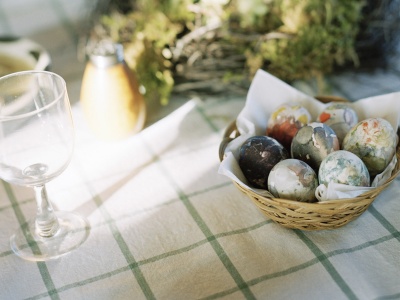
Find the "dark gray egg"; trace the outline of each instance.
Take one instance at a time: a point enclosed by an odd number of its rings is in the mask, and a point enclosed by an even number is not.
[[[257,188],[268,189],[268,177],[272,168],[281,160],[289,158],[289,153],[279,142],[272,138],[267,136],[255,136],[246,140],[241,146],[239,156],[239,165],[244,175],[251,185]]]
[[[312,122],[301,128],[294,137],[291,146],[291,154],[292,158],[299,159],[305,162],[313,168],[317,172],[322,160],[331,152],[339,150],[339,141],[334,131],[327,125],[317,122]]]

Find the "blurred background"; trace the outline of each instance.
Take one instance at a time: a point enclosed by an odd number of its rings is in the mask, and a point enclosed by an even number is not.
[[[85,65],[88,45],[105,38],[125,46],[125,58],[130,67],[138,74],[140,83],[147,88],[146,102],[171,105],[195,96],[245,95],[253,75],[258,68],[262,68],[281,79],[310,94],[337,94],[354,100],[358,98],[396,90],[400,71],[399,62],[400,0],[331,1],[311,0],[300,1],[284,0],[202,0],[198,1],[186,0],[165,1],[157,0],[88,0],[1,0],[0,5],[0,36],[14,36],[30,38],[48,50],[52,61],[51,70],[63,76],[67,81],[71,102],[78,102],[81,81]],[[352,94],[349,79],[354,88],[361,82],[360,93],[356,95]],[[380,85],[381,89],[371,90],[371,82]]]
[[[88,26],[88,19],[91,15],[96,4],[96,1],[75,0],[74,1],[62,0],[49,1],[45,0],[2,0],[0,3],[0,36],[13,36],[29,38],[43,46],[49,52],[51,59],[51,70],[61,75],[67,82],[71,102],[75,102],[79,100],[80,81],[84,70],[84,63],[78,57],[78,51],[81,35]]]

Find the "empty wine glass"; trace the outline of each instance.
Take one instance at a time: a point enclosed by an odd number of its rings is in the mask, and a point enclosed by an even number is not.
[[[69,212],[54,211],[46,192],[45,184],[59,175],[67,168],[72,156],[74,145],[74,128],[68,96],[64,79],[56,74],[44,71],[25,71],[11,74],[0,78],[0,178],[12,184],[33,187],[37,206],[36,218],[22,225],[16,233],[10,239],[11,248],[19,256],[30,261],[41,261],[58,257],[76,248],[85,241],[89,233],[89,227],[87,221],[80,216]]]

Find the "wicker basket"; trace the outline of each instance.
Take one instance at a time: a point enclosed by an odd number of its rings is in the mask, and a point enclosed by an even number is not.
[[[300,202],[286,199],[262,196],[235,182],[236,187],[247,195],[253,202],[266,216],[284,227],[311,231],[312,230],[334,229],[342,226],[354,220],[364,212],[368,207],[383,190],[387,188],[396,177],[400,171],[400,148],[398,143],[396,150],[397,162],[390,178],[381,186],[354,198],[311,203]],[[236,126],[236,121],[230,124],[227,128],[220,146],[219,153],[220,159],[222,162],[225,148],[230,141],[239,136]],[[333,101],[343,102],[348,100],[340,98],[328,96],[317,97],[318,100],[325,103]]]

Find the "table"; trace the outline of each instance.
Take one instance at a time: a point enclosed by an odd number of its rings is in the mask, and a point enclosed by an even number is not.
[[[286,229],[269,220],[225,177],[218,174],[218,149],[224,129],[237,115],[245,103],[245,97],[207,97],[203,100],[190,99],[173,112],[152,118],[143,132],[120,141],[110,142],[102,141],[93,136],[81,112],[78,97],[82,66],[75,62],[73,70],[62,64],[73,56],[58,46],[50,51],[56,63],[55,70],[66,78],[72,95],[73,113],[77,131],[77,144],[71,164],[64,173],[48,185],[48,193],[57,209],[73,211],[87,217],[92,228],[87,241],[75,251],[54,261],[33,263],[22,260],[14,255],[9,248],[8,239],[19,225],[35,215],[33,192],[29,189],[0,182],[0,299],[396,299],[400,298],[400,179],[396,179],[390,187],[380,195],[361,217],[339,229],[313,232]],[[376,70],[372,73],[346,73],[329,77],[335,93],[353,100],[365,97],[400,90],[399,65],[394,63],[390,70]],[[40,36],[40,42],[51,44],[44,36]],[[68,43],[60,38],[57,45]]]
[[[80,248],[58,260],[34,263],[23,261],[9,250],[8,239],[17,226],[36,213],[32,190],[2,182],[0,186],[0,270],[0,299],[217,299],[291,299],[392,299],[400,296],[400,228],[399,179],[395,181],[360,218],[342,228],[329,231],[308,232],[286,229],[265,218],[255,206],[224,177],[218,174],[218,147],[224,127],[244,105],[243,98],[228,98],[202,102],[193,100],[135,136],[116,142],[106,142],[96,139],[87,127],[78,103],[72,108],[77,130],[77,146],[70,166],[64,173],[48,185],[48,193],[57,209],[74,211],[88,218],[91,228],[89,238]]]

